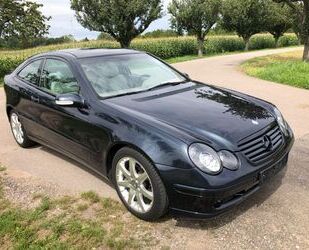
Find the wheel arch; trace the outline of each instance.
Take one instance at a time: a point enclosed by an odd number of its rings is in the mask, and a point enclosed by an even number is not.
[[[6,112],[8,119],[10,115],[10,114],[13,109],[13,106],[9,105],[7,105],[6,108]]]
[[[151,158],[150,158],[145,151],[133,144],[126,142],[117,142],[110,147],[106,155],[105,165],[106,167],[106,173],[109,178],[110,178],[110,172],[112,168],[112,162],[114,158],[114,157],[119,150],[125,147],[128,147],[133,149],[137,151],[143,155],[145,157],[154,165],[155,165]]]

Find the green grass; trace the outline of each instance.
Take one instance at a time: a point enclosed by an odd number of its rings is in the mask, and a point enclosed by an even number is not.
[[[152,235],[156,233],[151,223],[143,222],[132,216],[128,217],[126,212],[121,204],[111,199],[104,199],[99,197],[96,193],[92,192],[83,193],[80,197],[70,196],[66,196],[58,198],[50,198],[41,193],[34,194],[32,198],[34,202],[39,202],[36,207],[29,209],[22,208],[10,202],[5,196],[3,182],[4,175],[0,175],[0,243],[2,249],[93,249],[97,248],[104,249],[142,249],[146,247],[152,247],[156,246],[157,242]]]
[[[291,52],[277,55],[273,55],[264,57],[260,57],[252,59],[246,62],[242,65],[242,69],[249,75],[262,79],[292,86],[307,89],[309,89],[309,63],[306,63],[301,60],[301,50],[296,52]]]
[[[89,192],[85,192],[81,194],[81,197],[86,200],[90,201],[92,203],[96,203],[100,201],[100,199],[98,195],[95,192],[91,191],[87,191]]]

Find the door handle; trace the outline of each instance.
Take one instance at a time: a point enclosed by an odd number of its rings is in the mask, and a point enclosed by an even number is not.
[[[39,101],[39,97],[33,96],[31,96],[31,101],[38,103]]]

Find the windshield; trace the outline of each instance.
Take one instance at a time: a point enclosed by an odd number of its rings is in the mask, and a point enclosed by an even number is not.
[[[185,81],[185,78],[175,71],[160,61],[146,54],[125,54],[127,55],[107,56],[96,57],[80,59],[80,63],[88,79],[99,96],[104,98],[114,96],[121,95],[150,90],[161,85],[172,84],[176,84]]]

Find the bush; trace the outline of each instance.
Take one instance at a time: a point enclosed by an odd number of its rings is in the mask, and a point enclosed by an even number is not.
[[[192,37],[180,37],[180,38],[148,39],[142,39],[133,41],[131,47],[134,49],[145,51],[157,56],[163,59],[182,56],[189,55],[197,53],[197,48],[196,50],[197,45],[195,39]]]
[[[289,35],[286,35],[280,38],[278,43],[279,47],[282,47],[295,46],[299,45],[299,42],[296,36],[291,34],[287,34]]]
[[[245,45],[242,39],[236,36],[212,36],[214,37],[209,37],[205,43],[205,49],[204,53],[207,55],[208,54],[215,54],[229,52],[240,51],[244,49]]]
[[[164,59],[175,57],[197,54],[197,47],[196,38],[189,36],[185,37],[181,37],[138,39],[134,40],[131,45],[131,48],[148,52]],[[86,42],[75,42],[56,45],[44,46],[24,50],[4,51],[0,51],[0,79],[2,78],[27,58],[33,55],[47,51],[71,48],[119,48],[119,44],[117,42],[105,40],[93,40]],[[227,52],[242,51],[245,46],[243,40],[233,34],[228,36],[209,36],[205,43],[204,51],[206,55],[217,54]],[[274,38],[270,35],[255,35],[250,41],[250,50],[256,49],[273,48],[274,46]],[[279,40],[279,46],[283,47],[287,46],[295,45],[299,44],[295,35],[288,34]]]
[[[249,50],[254,50],[270,48],[275,48],[275,42],[274,38],[270,35],[255,35],[250,39],[249,46]]]

